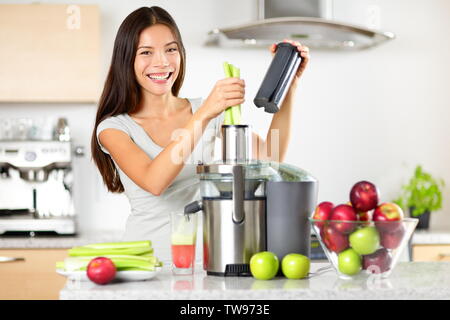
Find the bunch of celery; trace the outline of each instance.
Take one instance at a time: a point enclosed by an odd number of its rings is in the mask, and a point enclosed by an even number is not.
[[[132,270],[149,271],[154,271],[156,267],[162,266],[162,262],[157,259],[153,254],[153,249],[151,245],[151,241],[134,241],[132,242],[125,242],[105,243],[91,244],[79,247],[75,247],[68,250],[69,257],[64,260],[56,263],[56,268],[71,272],[72,271],[79,271],[86,270],[88,265],[91,260],[97,257],[105,257],[112,260],[118,271],[128,271]]]
[[[242,106],[238,105],[237,106],[233,106],[226,109],[225,112],[224,124],[227,125],[237,125],[241,123],[241,107]],[[235,77],[239,78],[240,76],[240,69],[231,64],[224,62],[223,65],[224,70],[226,78],[227,77]]]

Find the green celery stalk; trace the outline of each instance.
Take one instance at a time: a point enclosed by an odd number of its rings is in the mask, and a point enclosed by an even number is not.
[[[140,247],[120,248],[116,249],[112,248],[106,249],[94,249],[84,246],[80,247],[75,247],[68,250],[69,256],[93,256],[116,255],[141,255],[151,253],[153,252],[153,248],[149,247],[150,246]]]
[[[226,77],[232,77],[232,75],[230,65],[228,62],[224,62],[223,64],[224,72]]]
[[[157,266],[155,264],[154,266],[144,267],[124,267],[116,270],[120,271],[155,271],[155,270]]]
[[[64,261],[60,261],[56,262],[56,269],[65,269],[65,265]]]
[[[227,125],[231,125],[233,124],[233,120],[232,116],[231,107],[230,107],[225,110],[224,124]],[[232,73],[231,66],[227,63],[229,62],[224,62],[223,64],[224,74],[225,72],[225,77],[232,77]]]
[[[234,125],[239,125],[241,122],[241,107],[242,106],[239,105],[231,107],[231,115],[233,122]],[[232,77],[240,78],[240,69],[234,66],[235,65],[231,65],[230,64],[231,68]]]
[[[138,261],[146,262],[155,263],[159,261],[157,257],[153,256],[149,256],[131,255],[103,255],[100,257],[105,257],[111,259],[123,260]],[[101,256],[79,256],[75,257],[69,257],[65,259],[72,259],[81,261],[88,260],[88,261]]]
[[[137,255],[138,256],[142,257],[146,257],[153,256],[153,248],[152,251]]]
[[[102,256],[111,259],[115,265],[118,271],[127,270],[142,270],[153,271],[158,266],[162,266],[162,262],[157,259],[153,254],[153,250],[151,241],[133,241],[131,242],[116,242],[89,244],[84,246],[76,247],[68,250],[69,257],[64,260],[56,263],[56,268],[71,271],[75,271],[86,270],[89,263],[94,258]]]
[[[120,242],[100,243],[84,245],[83,247],[85,247],[95,249],[112,249],[129,248],[144,247],[148,246],[150,249],[152,246],[152,244],[150,240],[146,240],[144,241],[140,241]]]
[[[105,257],[111,259],[114,264],[119,271],[125,269],[134,268],[138,268],[144,270],[153,271],[155,267],[161,265],[161,262],[155,257],[147,257],[149,258],[135,256],[119,255],[106,255]],[[67,257],[64,261],[60,261],[56,263],[56,269],[63,269],[67,271],[75,271],[86,270],[88,265],[90,261],[97,257],[87,256],[81,257]]]

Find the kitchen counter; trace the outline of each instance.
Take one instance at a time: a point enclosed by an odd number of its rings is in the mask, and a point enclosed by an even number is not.
[[[368,276],[364,275],[356,279],[348,280],[339,279],[334,270],[303,280],[291,280],[281,277],[269,281],[257,280],[251,277],[221,277],[207,276],[200,265],[193,276],[172,276],[170,267],[166,266],[155,278],[145,281],[131,282],[115,282],[102,286],[89,282],[83,282],[68,280],[60,295],[60,299],[66,300],[77,299],[86,299],[90,300],[109,299],[156,300],[160,299],[207,300],[281,300],[360,299],[450,299],[450,262],[400,262],[387,280],[375,275]],[[312,263],[311,268],[312,272],[330,264],[327,263]]]
[[[118,231],[94,231],[89,232],[85,232],[72,236],[37,236],[33,237],[17,236],[4,236],[0,237],[0,248],[6,249],[25,248],[70,248],[76,246],[80,246],[91,243],[110,242],[114,242],[121,241],[122,234]],[[415,232],[412,238],[412,244],[450,244],[450,231],[436,231],[416,231]]]
[[[416,244],[420,245],[425,244],[450,244],[450,231],[444,230],[439,231],[439,230],[426,231],[424,230],[416,230],[413,235],[412,240],[412,245]]]
[[[93,243],[110,242],[116,242],[121,241],[121,233],[116,231],[100,231],[96,232],[81,233],[73,236],[42,236],[38,235],[33,237],[29,236],[4,236],[0,237],[0,249],[15,249],[19,248],[24,249],[42,249],[71,248],[75,246],[80,246]]]

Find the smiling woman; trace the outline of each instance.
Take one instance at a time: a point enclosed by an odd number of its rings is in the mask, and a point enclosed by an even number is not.
[[[91,144],[93,159],[109,191],[119,193],[124,192],[130,201],[131,211],[125,230],[124,240],[152,240],[156,251],[161,248],[158,254],[163,259],[169,248],[169,216],[171,212],[183,209],[186,204],[199,197],[199,183],[195,168],[198,161],[209,162],[213,157],[214,144],[219,135],[224,109],[244,102],[244,81],[236,78],[228,78],[217,81],[206,100],[178,97],[185,75],[185,51],[179,30],[173,18],[161,7],[143,7],[131,13],[120,26],[115,40],[111,64],[98,108]]]
[[[170,28],[162,24],[157,24],[143,30],[139,39],[139,43],[135,60],[134,65],[135,72],[138,83],[148,94],[152,93],[158,95],[162,94],[170,90],[178,76],[182,58],[179,52],[179,46],[178,41],[174,40],[164,44],[167,39],[175,38]],[[149,45],[151,42],[153,46]]]

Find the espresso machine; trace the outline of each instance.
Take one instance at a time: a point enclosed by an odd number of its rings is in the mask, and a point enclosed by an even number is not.
[[[201,199],[193,202],[185,206],[185,213],[189,214],[203,210],[203,263],[208,275],[229,276],[250,276],[249,262],[252,255],[262,251],[270,251],[276,254],[280,261],[287,253],[299,253],[310,257],[310,226],[308,219],[315,207],[317,199],[318,183],[316,179],[305,171],[294,166],[278,162],[254,160],[250,158],[251,152],[250,127],[246,125],[222,125],[222,160],[207,164],[197,164],[197,173],[200,178],[200,189]]]
[[[0,140],[0,235],[16,234],[35,235],[40,233],[62,235],[76,234],[76,222],[72,194],[72,153],[70,140],[61,133],[58,140]]]

